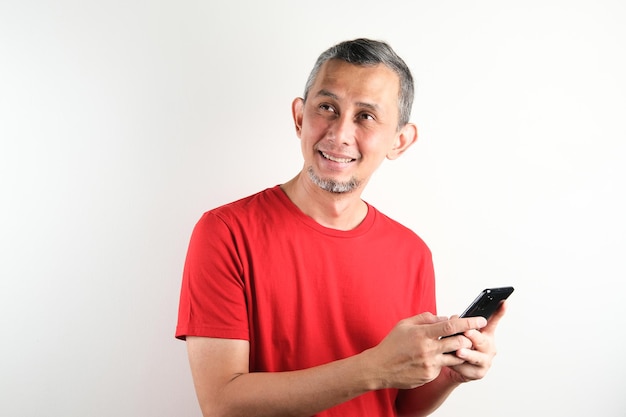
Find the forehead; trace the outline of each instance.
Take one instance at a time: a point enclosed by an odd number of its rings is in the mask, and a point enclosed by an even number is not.
[[[322,89],[341,97],[353,95],[378,101],[392,100],[395,105],[399,97],[400,85],[399,76],[392,70],[383,64],[371,65],[356,65],[341,60],[333,59],[323,64],[309,93],[315,97]]]

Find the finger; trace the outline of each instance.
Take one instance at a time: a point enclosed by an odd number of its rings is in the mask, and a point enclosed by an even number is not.
[[[441,316],[436,316],[431,313],[427,312],[405,319],[410,323],[415,325],[432,324],[438,323],[440,322],[447,321],[449,317]]]
[[[484,351],[489,348],[491,339],[480,331],[476,330],[471,330],[464,333],[465,337],[470,340],[471,344],[469,348],[480,351]]]
[[[471,340],[466,337],[462,335],[457,335],[440,339],[440,349],[439,347],[441,353],[453,353],[460,349],[467,348],[472,348],[473,344]]]
[[[464,359],[458,357],[455,353],[456,352],[451,352],[451,354],[445,354],[440,356],[443,358],[441,364],[442,366],[453,367],[457,367],[462,365],[466,362]]]
[[[464,349],[459,349],[456,353],[457,358],[464,360],[466,364],[469,364],[475,367],[485,368],[489,368],[491,365],[491,358],[490,356],[472,349],[462,348]]]
[[[466,381],[480,379],[484,377],[491,366],[493,356],[471,349],[464,348],[457,351],[455,356],[464,361],[461,365],[455,366],[452,368]]]
[[[476,317],[461,318],[453,319],[449,320],[444,323],[437,324],[435,331],[439,332],[437,336],[444,337],[459,334],[461,334],[469,330],[480,329],[487,325],[487,320],[483,317],[478,316]]]

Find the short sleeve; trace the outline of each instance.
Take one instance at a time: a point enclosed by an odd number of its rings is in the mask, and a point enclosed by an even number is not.
[[[244,280],[242,278],[242,270],[238,247],[237,237],[227,223],[213,212],[208,212],[203,215],[194,228],[190,241],[183,272],[178,319],[175,336],[183,340],[188,336],[197,336],[249,340],[249,333]]]

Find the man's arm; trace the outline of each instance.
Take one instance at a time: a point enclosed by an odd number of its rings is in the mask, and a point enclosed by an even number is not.
[[[461,365],[464,361],[454,355],[444,355],[443,352],[469,347],[469,340],[460,336],[439,340],[442,335],[453,334],[484,326],[484,318],[472,318],[448,320],[425,313],[400,322],[378,346],[351,357],[309,369],[286,372],[249,372],[249,345],[248,341],[194,337],[187,337],[188,354],[197,395],[204,416],[309,416],[349,400],[371,390],[386,388],[413,388],[424,385],[437,377],[443,367]]]
[[[190,363],[195,386],[200,405],[204,416],[309,416],[346,401],[375,388],[375,384],[368,375],[368,366],[359,355],[326,365],[299,371],[272,373],[248,373],[249,342],[240,340],[188,337],[187,342]]]

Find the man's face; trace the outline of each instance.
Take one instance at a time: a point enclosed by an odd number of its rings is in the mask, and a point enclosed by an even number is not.
[[[363,187],[374,172],[386,157],[395,158],[394,150],[398,145],[399,132],[398,127],[399,111],[398,107],[399,81],[397,74],[384,65],[370,66],[358,66],[339,60],[330,60],[323,65],[308,94],[307,102],[297,98],[293,105],[294,119],[304,158],[304,167],[313,183],[328,191],[337,193],[354,191]]]

